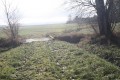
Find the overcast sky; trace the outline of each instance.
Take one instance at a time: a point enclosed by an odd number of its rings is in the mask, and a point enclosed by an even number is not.
[[[61,23],[65,22],[68,18],[68,13],[66,12],[64,6],[63,8],[63,4],[65,0],[6,0],[6,1],[11,3],[15,5],[17,5],[18,11],[19,9],[19,14],[21,18],[20,23],[25,24],[31,25],[32,24],[50,24],[57,23]],[[0,13],[0,23],[3,24],[4,24],[5,21],[4,16],[2,10],[4,9],[0,9],[1,10]]]

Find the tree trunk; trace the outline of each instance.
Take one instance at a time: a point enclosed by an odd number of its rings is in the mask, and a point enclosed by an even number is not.
[[[116,37],[114,36],[112,31],[111,28],[111,24],[109,20],[109,13],[107,9],[106,9],[104,4],[104,0],[95,0],[96,2],[96,9],[98,17],[98,22],[100,33],[100,35],[104,35],[108,41],[115,43],[117,43],[118,42]]]
[[[104,24],[105,20],[104,22],[105,17],[104,13],[105,14],[104,4],[103,0],[95,0],[96,2],[96,9],[98,17],[98,23],[99,27],[100,35],[104,35],[105,33],[104,28]]]

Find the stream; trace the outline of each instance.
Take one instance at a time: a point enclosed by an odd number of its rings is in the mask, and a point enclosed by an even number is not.
[[[44,41],[48,41],[52,39],[50,38],[45,37],[43,38],[34,38],[26,39],[24,43],[28,43],[40,41],[43,42]]]

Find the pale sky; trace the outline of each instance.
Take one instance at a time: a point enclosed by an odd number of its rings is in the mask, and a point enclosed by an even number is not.
[[[63,6],[64,0],[5,0],[8,2],[12,3],[13,5],[17,5],[17,10],[18,8],[20,16],[21,20],[20,18],[20,23],[29,25],[33,24],[31,25],[38,24],[48,24],[61,23],[66,22],[68,18],[68,14],[66,10],[65,12],[65,8]],[[4,9],[0,9],[1,10],[0,13],[0,23],[3,24],[5,23],[4,16],[2,10]]]

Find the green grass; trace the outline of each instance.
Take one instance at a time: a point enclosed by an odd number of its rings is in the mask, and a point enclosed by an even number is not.
[[[120,69],[116,66],[98,57],[93,54],[89,54],[89,53],[77,47],[73,44],[71,44],[64,42],[56,41],[53,41],[49,42],[36,42],[28,44],[24,44],[16,48],[10,50],[6,52],[0,53],[0,80],[60,80],[84,80],[119,80],[120,78]]]
[[[107,46],[103,45],[89,44],[85,44],[81,47],[84,47],[81,49],[84,49],[88,51],[90,52],[88,53],[92,53],[110,62],[120,67],[120,48],[117,46],[113,45]]]
[[[47,42],[35,42],[27,44],[23,44],[17,47],[4,52],[0,52],[0,80],[120,80],[120,68],[115,64],[119,64],[119,61],[116,61],[112,60],[114,64],[111,63],[106,59],[102,57],[114,55],[112,56],[115,57],[115,58],[119,56],[119,48],[117,49],[112,47],[108,48],[108,47],[99,48],[95,46],[91,47],[90,45],[88,46],[84,44],[86,49],[81,48],[83,49],[77,47],[75,44],[71,44],[66,42],[56,41],[51,41]],[[55,24],[53,25],[37,25],[21,27],[20,30],[20,35],[24,37],[39,37],[43,35],[54,33],[55,34],[63,33],[63,36],[65,33],[69,33],[69,31],[76,32],[77,30],[77,25],[75,24]],[[94,31],[90,28],[88,28],[88,25],[84,25],[80,26],[81,30],[76,33],[86,34],[90,34]],[[0,32],[0,37],[5,37],[4,32],[3,34],[1,30]],[[92,52],[91,50],[96,50]],[[114,51],[110,51],[110,49],[112,50]],[[88,50],[89,52],[86,51]]]
[[[6,36],[4,32],[3,33],[2,28],[0,28],[0,38],[5,38]]]
[[[38,35],[39,36],[44,35],[48,33],[48,34],[51,33],[60,33],[67,29],[75,29],[77,25],[75,24],[51,24],[47,25],[34,25],[36,26],[32,25],[34,26],[29,26],[21,27],[20,30],[20,35],[25,36],[34,36]]]
[[[51,24],[47,25],[34,25],[24,26],[20,27],[19,34],[20,35],[23,37],[39,37],[43,36],[47,34],[61,34],[63,32],[76,31],[78,27],[79,26],[76,24]],[[80,28],[82,29],[78,32],[84,34],[89,34],[93,33],[93,30],[91,28],[87,28],[90,26],[86,25],[82,25],[78,28]],[[0,30],[0,37],[6,37],[6,36],[2,31],[2,27]]]

